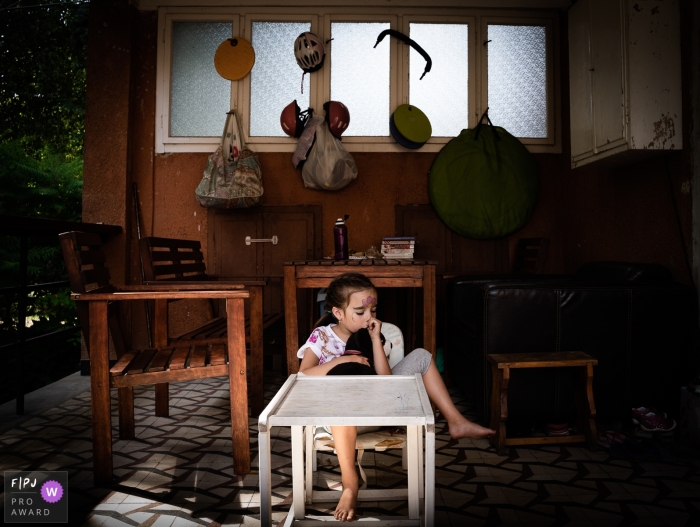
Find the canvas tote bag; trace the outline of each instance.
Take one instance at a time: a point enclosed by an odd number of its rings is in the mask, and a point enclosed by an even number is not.
[[[196,197],[201,206],[212,208],[227,209],[234,208],[247,208],[261,204],[263,192],[262,177],[258,155],[245,146],[236,109],[228,112],[220,146],[208,157],[201,181],[196,189]]]

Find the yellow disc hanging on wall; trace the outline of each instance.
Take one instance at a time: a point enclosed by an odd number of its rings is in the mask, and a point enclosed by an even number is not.
[[[233,81],[238,80],[246,76],[251,70],[255,62],[255,52],[250,42],[244,38],[236,37],[225,40],[220,44],[215,53],[214,60],[214,64],[217,71],[222,77]]]

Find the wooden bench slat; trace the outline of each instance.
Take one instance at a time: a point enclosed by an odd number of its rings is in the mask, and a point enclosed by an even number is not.
[[[167,369],[169,362],[175,348],[168,347],[159,349],[152,361],[147,371],[150,372],[163,371]]]
[[[150,249],[168,248],[166,249],[184,247],[195,249],[201,249],[201,242],[194,240],[179,239],[155,237],[147,237]]]
[[[189,365],[190,368],[204,367],[206,365],[207,345],[198,345],[200,346],[195,346],[191,355]]]
[[[205,270],[205,266],[203,262],[189,263],[177,263],[173,263],[173,264],[154,266],[157,276],[174,275],[181,275],[185,273],[195,273],[204,274]]]
[[[187,361],[191,348],[192,347],[182,347],[176,349],[172,355],[170,366],[170,370],[174,370],[185,369]]]
[[[181,252],[159,251],[151,253],[151,258],[153,262],[165,262],[188,261],[203,261],[203,254],[200,252]],[[161,263],[155,267],[161,267]]]
[[[110,375],[114,376],[121,375],[125,369],[134,358],[138,354],[135,352],[125,352],[110,369]]]
[[[140,374],[144,372],[150,363],[152,359],[158,350],[149,348],[139,351],[134,359],[129,365],[126,370],[126,375],[135,374]]]
[[[210,358],[208,364],[212,366],[226,364],[226,347],[222,344],[213,344],[211,347]]]

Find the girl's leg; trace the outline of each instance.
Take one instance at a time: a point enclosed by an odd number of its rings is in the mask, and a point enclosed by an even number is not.
[[[357,500],[359,485],[358,476],[355,467],[355,451],[357,432],[356,426],[336,426],[330,427],[335,447],[341,470],[341,479],[343,487],[342,495],[336,508],[334,516],[337,521],[351,521],[355,519],[355,511],[357,504]]]
[[[466,438],[487,438],[494,435],[495,431],[468,420],[457,410],[451,398],[432,358],[432,354],[424,349],[418,348],[408,355],[391,370],[394,375],[411,375],[421,372],[426,390],[430,399],[440,411],[447,421],[450,435],[453,439]]]

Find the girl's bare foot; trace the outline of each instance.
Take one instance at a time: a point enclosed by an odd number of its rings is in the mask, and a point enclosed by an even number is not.
[[[495,435],[495,431],[470,421],[463,417],[461,419],[455,422],[448,422],[449,433],[452,439],[468,438],[477,439],[484,439]]]
[[[355,510],[357,505],[358,487],[352,487],[346,488],[344,487],[338,504],[335,511],[334,516],[335,519],[342,522],[348,521],[353,521],[355,518]]]

